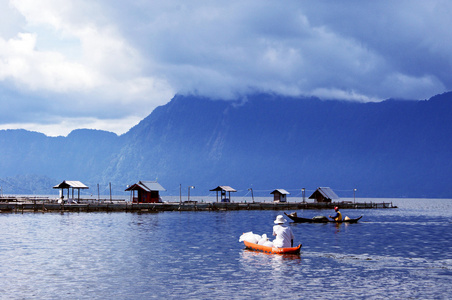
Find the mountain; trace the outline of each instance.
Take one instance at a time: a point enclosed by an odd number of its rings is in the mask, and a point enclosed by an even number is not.
[[[353,197],[352,189],[357,188],[359,197],[452,197],[452,185],[448,182],[452,174],[452,124],[450,115],[452,111],[452,93],[445,93],[424,101],[388,100],[377,103],[365,103],[342,101],[325,101],[314,98],[294,98],[268,94],[256,94],[233,101],[215,101],[201,97],[176,95],[168,104],[157,108],[146,118],[128,132],[120,136],[107,132],[95,130],[76,130],[66,137],[48,137],[42,134],[20,130],[0,130],[0,178],[33,174],[56,179],[55,185],[62,180],[81,180],[91,186],[101,183],[104,187],[111,181],[117,192],[123,191],[126,185],[141,180],[157,180],[168,189],[168,194],[179,195],[179,183],[185,188],[190,185],[197,186],[192,194],[207,195],[209,190],[219,185],[229,185],[245,191],[250,187],[265,194],[276,188],[313,190],[319,186],[330,186],[342,197]]]
[[[113,155],[120,150],[119,136],[110,132],[95,130],[80,129],[72,132],[66,137],[48,137],[41,133],[19,130],[0,130],[0,184],[3,188],[3,193],[36,194],[53,194],[52,187],[64,180],[82,180],[94,184],[100,181],[108,184],[108,180],[102,181],[103,170],[107,168]],[[30,187],[29,182],[32,177],[35,185]],[[54,184],[47,185],[52,179]]]

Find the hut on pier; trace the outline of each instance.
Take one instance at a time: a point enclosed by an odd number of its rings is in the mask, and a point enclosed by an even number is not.
[[[140,181],[128,187],[125,191],[131,191],[131,196],[132,202],[137,203],[158,203],[163,202],[158,192],[167,191],[156,181]]]
[[[330,203],[333,201],[337,201],[340,199],[337,195],[331,188],[327,187],[320,187],[308,198],[313,200],[314,198],[315,202],[322,203]]]
[[[233,192],[237,192],[236,190],[229,186],[219,186],[209,191],[216,191],[216,202],[218,202],[218,192],[221,192],[221,202],[231,202],[231,197],[230,193]],[[226,196],[227,194],[225,193],[228,193],[228,196]]]
[[[64,180],[64,181],[57,185],[52,188],[55,189],[60,189],[60,201],[64,201],[64,190],[67,189],[67,201],[71,202],[75,200],[74,195],[74,190],[77,190],[78,193],[77,198],[78,202],[80,199],[80,190],[83,189],[89,189],[89,187],[79,181],[70,181]],[[72,190],[72,197],[70,197],[70,190]]]
[[[283,203],[287,202],[287,198],[286,196],[291,194],[289,192],[283,189],[277,189],[273,191],[269,194],[273,194],[274,196],[274,202],[279,202]]]

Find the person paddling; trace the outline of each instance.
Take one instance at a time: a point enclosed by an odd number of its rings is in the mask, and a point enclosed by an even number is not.
[[[332,215],[328,216],[333,219],[333,220],[337,222],[340,221],[338,222],[342,221],[342,216],[341,212],[340,212],[338,207],[335,207],[334,209],[336,213],[334,216],[330,216]]]
[[[273,226],[273,235],[277,237],[275,239],[273,242],[273,247],[282,248],[293,247],[293,243],[294,237],[293,233],[290,227],[285,226],[286,220],[282,215],[278,215],[273,223],[277,224]]]

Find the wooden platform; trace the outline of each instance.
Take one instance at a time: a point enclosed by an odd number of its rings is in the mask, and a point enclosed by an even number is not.
[[[11,212],[15,213],[32,212],[129,212],[149,212],[172,211],[219,211],[242,210],[273,210],[290,211],[304,209],[326,209],[330,210],[337,206],[341,209],[377,209],[398,208],[390,203],[376,203],[372,202],[356,203],[344,203],[340,202],[332,203],[298,203],[294,202],[284,203],[265,203],[261,202],[249,203],[181,203],[177,202],[169,203],[134,203],[123,201],[91,201],[87,203],[81,203],[61,204],[45,199],[37,199],[25,201],[6,201],[0,202],[0,212]]]

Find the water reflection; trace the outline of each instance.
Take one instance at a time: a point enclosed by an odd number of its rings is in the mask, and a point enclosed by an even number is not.
[[[300,255],[294,254],[273,254],[260,252],[244,249],[241,253],[240,262],[247,271],[254,271],[264,272],[268,273],[267,276],[272,279],[277,281],[282,278],[293,275],[294,268],[301,268],[302,261]]]
[[[275,254],[257,251],[255,251],[247,249],[243,249],[242,253],[241,254],[242,259],[255,260],[261,257],[264,257],[278,261],[290,261],[294,260],[301,261],[301,255],[299,254]]]

